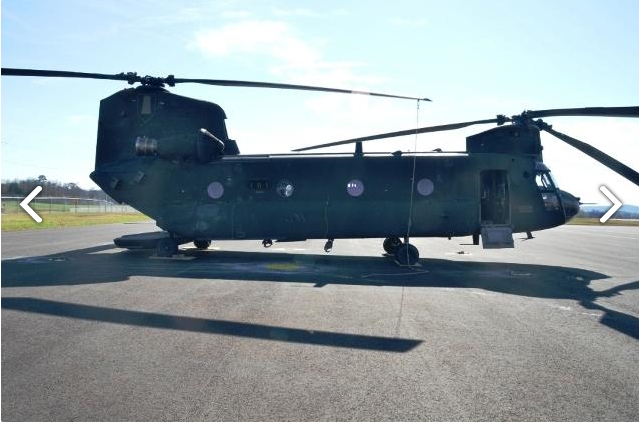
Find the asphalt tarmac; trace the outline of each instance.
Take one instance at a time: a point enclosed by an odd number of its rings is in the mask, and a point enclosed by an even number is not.
[[[532,241],[515,234],[515,249],[485,250],[471,244],[471,238],[413,239],[421,254],[419,267],[400,267],[382,254],[381,239],[336,240],[331,254],[323,253],[323,242],[277,243],[265,250],[259,241],[217,242],[204,252],[184,244],[180,259],[157,259],[148,251],[128,251],[114,247],[112,239],[121,235],[155,230],[153,224],[140,223],[2,234],[2,421],[98,420],[394,420],[632,421],[639,415],[639,228],[566,226],[534,234]]]

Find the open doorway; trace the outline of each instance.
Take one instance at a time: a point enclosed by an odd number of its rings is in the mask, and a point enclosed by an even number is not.
[[[482,225],[505,225],[510,223],[509,216],[510,218],[509,192],[507,178],[507,171],[503,170],[485,170],[480,173],[481,205],[481,211],[480,220]]]

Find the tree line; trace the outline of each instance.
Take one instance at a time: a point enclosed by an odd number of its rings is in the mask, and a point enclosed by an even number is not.
[[[577,217],[590,218],[594,218],[599,219],[608,211],[597,208],[595,209],[583,209],[578,212]],[[633,211],[628,211],[621,209],[613,214],[611,218],[620,219],[639,219],[639,212]]]
[[[98,189],[83,189],[75,183],[64,183],[56,181],[51,181],[47,179],[45,175],[41,175],[36,178],[18,179],[2,181],[1,186],[1,190],[2,196],[25,196],[32,192],[38,186],[42,186],[43,190],[39,195],[41,197],[67,197],[93,199],[105,199],[105,193]]]

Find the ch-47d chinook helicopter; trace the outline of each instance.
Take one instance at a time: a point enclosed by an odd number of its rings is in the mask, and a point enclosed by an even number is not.
[[[110,75],[88,73],[2,68],[2,75],[109,79],[141,84],[113,94],[100,102],[95,164],[91,177],[111,198],[132,206],[155,220],[167,234],[151,239],[159,256],[175,255],[180,244],[193,242],[197,248],[208,248],[212,240],[239,239],[261,240],[266,248],[274,241],[326,239],[325,251],[330,251],[335,238],[384,238],[383,249],[403,265],[414,265],[420,257],[417,248],[409,243],[410,237],[436,237],[473,236],[473,244],[479,244],[480,234],[484,247],[513,247],[512,233],[543,230],[563,224],[579,212],[579,198],[555,187],[548,168],[543,164],[540,130],[547,131],[639,185],[639,173],[589,145],[554,130],[539,118],[557,116],[639,117],[639,107],[601,107],[526,111],[519,115],[391,132],[299,149],[291,154],[241,155],[237,143],[227,136],[224,110],[216,104],[170,93],[163,87],[187,82],[214,85],[293,89],[349,93],[361,92],[310,86],[222,80],[140,77],[134,73]],[[498,126],[468,137],[465,152],[387,153],[363,153],[362,143],[369,140],[463,128],[474,124],[492,124]],[[353,154],[303,153],[299,152],[349,143],[356,144]],[[115,240],[118,246],[135,247],[147,242],[126,236]],[[381,97],[413,98],[367,92]]]

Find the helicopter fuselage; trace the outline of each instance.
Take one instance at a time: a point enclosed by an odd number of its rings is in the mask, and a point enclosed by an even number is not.
[[[181,237],[195,239],[277,239],[282,240],[384,237],[390,235],[428,237],[450,237],[477,234],[485,225],[510,225],[514,232],[539,230],[563,224],[572,215],[566,215],[559,192],[551,186],[543,193],[535,180],[540,173],[540,164],[531,157],[502,154],[425,153],[421,154],[389,154],[247,155],[225,156],[206,164],[193,162],[164,160],[156,157],[140,157],[104,166],[92,174],[93,179],[115,200],[129,204],[157,221],[158,226]]]
[[[156,220],[157,225],[180,241],[227,239],[260,239],[289,240],[387,237],[429,237],[478,236],[484,227],[505,226],[511,233],[544,229],[563,224],[578,211],[578,199],[556,189],[542,160],[538,129],[533,127],[501,126],[467,138],[467,151],[418,153],[361,153],[361,145],[351,154],[297,154],[241,155],[236,143],[227,137],[224,111],[216,104],[175,95],[160,88],[144,86],[119,92],[101,101],[95,170],[90,177],[109,195],[117,201],[128,204]]]

